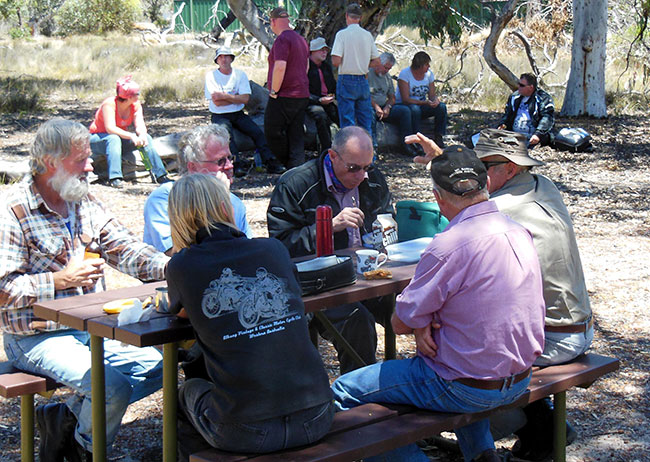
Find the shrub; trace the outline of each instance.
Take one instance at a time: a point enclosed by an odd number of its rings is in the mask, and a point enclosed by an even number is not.
[[[59,31],[63,36],[78,33],[104,33],[110,31],[119,31],[127,33],[131,30],[133,22],[140,12],[138,0],[66,0],[58,11],[58,19]]]
[[[143,99],[147,105],[155,105],[160,103],[173,102],[178,101],[178,97],[177,92],[175,88],[169,85],[164,84],[162,85],[155,85],[152,87],[144,89],[143,94]]]
[[[0,78],[0,113],[30,112],[43,109],[40,97],[39,96],[40,92],[34,81],[30,79],[7,77],[5,78]]]

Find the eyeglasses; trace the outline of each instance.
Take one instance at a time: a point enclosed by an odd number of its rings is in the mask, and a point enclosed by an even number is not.
[[[228,162],[232,163],[234,159],[233,155],[229,155],[216,160],[202,160],[198,162],[203,163],[213,164],[216,165],[221,168],[225,167],[228,163]]]
[[[372,163],[368,165],[364,166],[361,166],[357,164],[352,164],[345,162],[343,158],[338,151],[336,151],[332,150],[337,153],[338,157],[339,158],[345,163],[345,167],[348,173],[356,173],[362,170],[367,173],[372,172],[375,168],[375,167]]]
[[[510,163],[508,162],[510,161],[482,161],[482,162],[486,169],[487,170],[492,167],[497,165]]]

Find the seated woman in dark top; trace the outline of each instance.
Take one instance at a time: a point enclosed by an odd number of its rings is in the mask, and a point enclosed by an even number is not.
[[[212,175],[195,174],[184,176],[174,184],[169,197],[169,215],[175,254],[169,263],[167,273],[171,312],[189,318],[202,351],[210,380],[195,378],[189,380],[179,389],[178,443],[180,460],[187,460],[190,454],[211,447],[237,452],[264,453],[315,442],[329,431],[334,412],[327,374],[317,351],[310,341],[299,284],[295,275],[295,268],[285,247],[276,239],[249,239],[236,228],[227,189]]]

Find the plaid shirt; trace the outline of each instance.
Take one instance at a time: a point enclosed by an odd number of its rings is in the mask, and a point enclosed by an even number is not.
[[[98,240],[108,264],[115,269],[142,280],[163,280],[168,257],[140,241],[112,215],[106,211],[101,203],[90,195],[79,203],[71,204],[70,229],[66,226],[66,220],[48,207],[34,185],[32,177],[28,177],[7,191],[7,197],[0,209],[0,327],[3,332],[18,334],[34,334],[40,331],[50,331],[65,328],[50,320],[46,322],[34,316],[32,306],[37,301],[43,301],[101,291],[101,283],[90,287],[55,290],[53,272],[63,270],[74,255],[83,255],[84,246],[79,237],[83,235]],[[40,321],[37,328],[32,321]]]

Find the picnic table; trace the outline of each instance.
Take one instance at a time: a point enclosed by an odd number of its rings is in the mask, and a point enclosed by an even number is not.
[[[109,315],[103,311],[103,304],[125,298],[138,298],[142,300],[149,296],[153,297],[156,288],[166,286],[165,280],[137,286],[78,296],[34,303],[34,314],[43,319],[55,321],[63,325],[82,331],[87,331],[91,337],[91,365],[93,456],[94,462],[104,462],[106,458],[106,434],[104,360],[103,339],[112,339],[140,347],[163,345],[163,462],[172,462],[176,460],[177,446],[176,424],[178,373],[178,342],[193,338],[193,330],[188,321],[166,314],[154,313],[149,321],[117,326],[117,314]],[[366,280],[361,277],[355,284],[314,295],[303,297],[306,312],[318,314],[319,311],[346,303],[353,303],[371,298],[399,293],[407,286],[417,265],[390,262],[385,265],[393,274],[392,279]],[[395,358],[395,336],[388,321],[386,328],[386,358]],[[337,255],[353,255],[355,249],[336,250]]]

